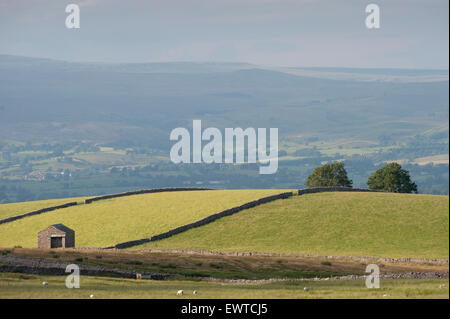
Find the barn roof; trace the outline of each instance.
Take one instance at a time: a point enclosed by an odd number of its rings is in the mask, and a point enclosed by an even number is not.
[[[64,232],[73,232],[73,230],[62,224],[56,224],[52,225],[52,226]]]

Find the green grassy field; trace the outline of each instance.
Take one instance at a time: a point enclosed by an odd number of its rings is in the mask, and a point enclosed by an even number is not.
[[[0,219],[4,219],[10,217],[19,215],[44,208],[48,207],[53,206],[61,205],[69,202],[80,201],[84,201],[85,197],[80,197],[76,198],[71,198],[57,199],[34,201],[16,203],[0,204]]]
[[[62,223],[76,231],[76,247],[104,247],[127,241],[148,237],[197,220],[226,209],[263,197],[284,192],[283,190],[215,190],[213,191],[197,191],[160,193],[137,195],[99,201],[88,205],[80,205],[25,218],[13,222],[0,225],[0,247],[12,247],[18,245],[25,247],[37,247],[37,233],[52,224]]]
[[[234,298],[240,299],[265,298],[271,299],[280,298],[297,298],[301,299],[314,298],[375,298],[379,299],[396,298],[449,298],[449,279],[434,279],[430,280],[414,279],[381,280],[379,289],[366,289],[364,280],[308,281],[287,281],[259,284],[243,284],[212,282],[186,281],[154,281],[81,276],[80,289],[69,289],[65,287],[65,277],[40,276],[9,273],[0,273],[0,298],[60,298],[64,299],[73,298],[90,298],[91,293],[95,299],[112,298],[167,298],[171,299]],[[180,289],[184,290],[185,294],[180,297],[175,294]],[[198,290],[197,296],[192,294],[192,290]],[[49,285],[43,286],[42,281],[47,281]],[[310,291],[304,291],[303,287],[308,287]]]
[[[204,226],[190,230],[166,239],[142,245],[134,248],[183,249],[203,249],[217,251],[255,251],[260,252],[355,256],[438,258],[449,259],[449,196],[376,193],[340,193],[323,193],[303,195],[273,202],[226,217]]]

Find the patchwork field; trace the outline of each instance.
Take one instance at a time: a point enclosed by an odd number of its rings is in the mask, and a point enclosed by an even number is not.
[[[37,247],[37,233],[52,224],[61,223],[76,231],[76,247],[104,247],[131,240],[143,238],[167,231],[172,228],[196,221],[214,213],[264,197],[284,192],[286,190],[215,190],[213,191],[196,191],[157,193],[129,196],[99,201],[88,205],[79,205],[34,216],[24,218],[13,222],[0,225],[0,247],[11,247],[15,246],[30,247]],[[21,214],[30,208],[28,203],[21,203],[14,206]],[[0,211],[2,211],[4,205],[0,205]]]
[[[260,252],[298,254],[309,254],[343,256],[369,256],[399,258],[406,257],[449,259],[449,196],[419,195],[405,194],[337,192],[302,195],[276,201],[243,211],[237,214],[220,219],[210,224],[190,230],[166,239],[141,245],[135,248],[180,249],[201,249],[217,251]]]
[[[254,207],[162,240],[122,250],[76,249],[36,249],[37,232],[52,224],[61,223],[76,230],[76,247],[104,247],[122,242],[151,236],[259,198],[281,193],[286,190],[217,190],[207,191],[168,192],[127,196],[83,204],[17,220],[0,226],[0,266],[6,269],[19,259],[26,263],[36,259],[53,264],[74,262],[82,267],[97,267],[143,273],[163,273],[171,275],[164,281],[82,276],[80,289],[66,289],[64,276],[26,274],[27,270],[15,268],[19,273],[0,273],[0,298],[88,298],[92,294],[96,298],[236,298],[242,299],[261,298],[449,298],[448,278],[448,263],[432,261],[428,259],[449,259],[449,196],[353,192],[328,192],[295,196]],[[337,276],[364,275],[368,263],[377,263],[382,274],[404,274],[401,279],[381,279],[381,289],[367,289],[363,278],[332,280]],[[32,210],[76,200],[82,202],[81,198],[0,205],[2,216],[12,216]],[[222,252],[262,252],[275,254],[266,256],[255,254],[243,256],[220,254],[195,253],[191,250],[208,250]],[[382,260],[376,257],[398,258],[403,257],[426,258],[419,261],[404,260],[400,261]],[[372,259],[345,258],[326,258],[330,256],[372,256]],[[182,297],[175,294],[180,288],[186,292]],[[298,254],[301,256],[287,256],[278,254]],[[43,286],[42,281],[49,281],[49,286]],[[302,256],[306,254],[318,255],[313,257]],[[32,248],[11,248],[15,246]]]
[[[382,280],[379,289],[367,289],[363,280],[311,281],[286,281],[261,284],[244,284],[180,281],[155,281],[92,277],[81,277],[80,289],[66,289],[65,284],[65,277],[42,276],[19,274],[0,274],[0,298],[81,298],[89,298],[92,294],[94,299],[113,298],[172,298],[188,299],[221,298],[249,299],[256,298],[266,299],[285,298],[293,299],[322,298],[371,298],[380,299],[403,298],[449,298],[449,279],[410,279]],[[184,290],[185,294],[180,297],[175,294],[180,289]],[[49,286],[43,286],[42,281],[47,281]],[[192,290],[197,290],[199,294],[193,295]],[[309,287],[308,291],[304,291],[304,287]]]

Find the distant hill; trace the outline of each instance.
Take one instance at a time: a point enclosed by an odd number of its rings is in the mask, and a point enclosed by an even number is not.
[[[349,137],[388,134],[404,136],[432,128],[443,123],[448,116],[448,110],[444,101],[448,100],[448,81],[430,82],[397,83],[383,80],[387,76],[398,74],[405,76],[442,76],[446,71],[419,71],[342,69],[316,69],[270,68],[242,63],[163,63],[129,64],[75,63],[59,61],[0,55],[0,122],[2,126],[0,133],[3,138],[19,137],[26,138],[61,138],[76,139],[79,133],[84,138],[83,133],[72,127],[61,134],[42,123],[63,122],[70,126],[82,122],[97,123],[104,130],[110,130],[110,140],[121,130],[121,138],[136,138],[136,134],[120,128],[131,127],[142,129],[141,135],[150,134],[166,141],[171,129],[180,126],[190,126],[193,118],[201,118],[205,124],[220,127],[278,127],[281,135],[304,134],[336,135]],[[379,76],[376,82],[353,80],[348,74],[370,73]],[[330,79],[329,72],[347,74],[343,78]],[[21,132],[10,129],[25,123],[27,127]],[[406,123],[400,129],[389,124]],[[105,139],[105,134],[91,137]],[[105,122],[114,124],[115,128],[106,126]],[[141,137],[148,142],[149,138]]]
[[[330,161],[343,161],[356,187],[364,187],[369,175],[386,162],[397,161],[410,171],[421,193],[448,194],[448,155],[449,111],[448,70],[355,69],[347,68],[294,68],[262,66],[244,63],[195,63],[191,62],[114,64],[100,63],[80,63],[34,58],[0,55],[0,203],[42,199],[86,196],[94,194],[124,191],[131,188],[150,188],[195,185],[213,185],[220,188],[284,188],[301,187],[314,167]],[[173,144],[169,139],[170,132],[177,127],[191,128],[193,119],[201,119],[203,128],[278,128],[280,155],[278,174],[264,177],[256,175],[257,169],[251,165],[220,165],[171,165],[168,152]]]

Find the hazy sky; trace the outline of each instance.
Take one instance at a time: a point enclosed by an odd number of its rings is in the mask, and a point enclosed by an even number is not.
[[[264,65],[285,66],[385,67],[394,68],[448,68],[449,46],[449,0],[389,0],[383,1],[341,0],[137,0],[0,0],[0,54],[53,58],[74,61],[129,62],[196,61],[225,61],[246,62]],[[71,3],[79,4],[81,11],[81,29],[67,29],[65,25],[65,6]],[[381,11],[381,29],[367,29],[365,25],[365,6],[371,3],[379,4]]]

